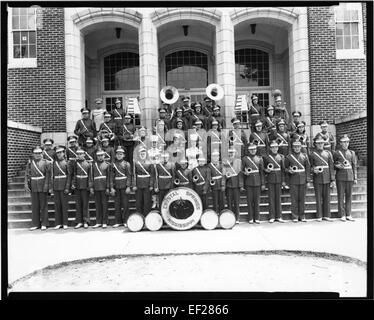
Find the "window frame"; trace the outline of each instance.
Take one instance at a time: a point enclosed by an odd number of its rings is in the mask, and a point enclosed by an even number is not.
[[[335,41],[336,59],[365,59],[366,57],[364,51],[363,27],[363,21],[362,4],[359,2],[355,3],[341,3],[337,6],[334,7],[334,23]],[[341,8],[346,7],[351,10],[356,10],[358,13],[358,27],[359,49],[338,49],[337,46],[336,27],[337,23],[341,23],[348,22],[353,23],[357,21],[337,21],[337,12],[341,5]]]
[[[13,28],[12,23],[13,11],[13,7],[7,7],[8,15],[8,68],[36,68],[37,66],[37,12],[36,8],[32,8],[35,10],[35,29],[28,29],[24,31],[35,31],[35,42],[36,58],[14,58],[13,53],[13,44],[14,46],[13,37]],[[23,31],[17,29],[16,32]]]

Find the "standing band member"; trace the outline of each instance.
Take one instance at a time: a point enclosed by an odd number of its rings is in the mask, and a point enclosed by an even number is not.
[[[248,221],[251,225],[254,222],[258,224],[260,223],[260,201],[261,189],[265,189],[264,183],[263,168],[263,160],[261,156],[256,155],[257,147],[253,142],[248,145],[248,155],[243,157],[242,162],[242,170],[244,174],[244,186],[246,190],[248,211]]]
[[[59,147],[55,150],[57,159],[52,163],[52,182],[54,198],[55,210],[55,229],[59,229],[62,225],[64,230],[68,228],[68,194],[70,189],[71,179],[71,175],[68,170],[69,170],[67,162],[64,157],[65,153],[65,147]]]
[[[210,186],[212,194],[213,206],[213,210],[218,214],[223,210],[225,206],[224,201],[224,189],[223,182],[222,165],[219,160],[220,155],[219,151],[214,151],[211,155],[211,161],[208,166],[210,170],[211,179]]]
[[[43,158],[48,161],[51,162],[55,160],[55,151],[52,147],[54,140],[52,139],[47,138],[43,140],[44,147],[43,154]]]
[[[135,127],[131,122],[131,116],[127,114],[124,118],[123,122],[119,130],[119,139],[121,140],[121,144],[125,150],[125,160],[131,164],[134,162],[133,161],[134,139]]]
[[[123,120],[123,118],[126,113],[122,106],[121,100],[117,98],[115,102],[115,107],[110,111],[111,110],[106,110],[112,113],[112,118],[116,124],[117,128],[121,127]]]
[[[354,151],[348,149],[350,140],[347,135],[343,135],[340,139],[340,145],[338,149],[334,154],[334,162],[336,170],[336,179],[338,198],[338,208],[339,216],[342,221],[354,221],[351,215],[352,198],[353,184],[357,184],[357,159]]]
[[[328,132],[328,125],[327,121],[322,121],[319,123],[321,130],[321,132],[319,133],[325,141],[324,149],[329,151],[333,153],[334,151],[335,153],[336,146],[336,142],[335,138],[332,133]]]
[[[88,204],[89,206],[89,192],[92,188],[91,165],[85,158],[85,151],[80,148],[76,152],[77,156],[77,160],[73,163],[73,173],[72,190],[75,190],[76,197],[76,224],[75,229],[80,229],[83,225],[86,229],[90,224],[90,218]]]
[[[292,112],[292,118],[293,118],[290,124],[289,129],[290,132],[295,132],[297,128],[298,123],[299,125],[301,114],[302,116],[301,112],[297,111],[293,111],[295,112]]]
[[[269,207],[270,218],[269,221],[271,223],[277,221],[283,223],[282,215],[281,194],[281,187],[285,186],[284,163],[285,158],[283,154],[278,153],[278,145],[276,141],[272,141],[269,147],[269,151],[268,155],[264,157],[264,170],[267,176],[268,189]]]
[[[292,152],[286,157],[285,162],[285,172],[290,174],[290,178],[289,181],[290,185],[291,205],[291,211],[293,222],[298,222],[298,220],[303,222],[307,222],[305,215],[305,202],[306,188],[309,187],[310,175],[310,166],[308,158],[306,154],[301,152],[301,143],[298,139],[292,142]]]
[[[27,163],[25,174],[25,189],[29,192],[31,192],[32,218],[32,227],[29,229],[32,231],[40,228],[40,224],[42,224],[41,230],[46,230],[48,226],[48,209],[47,196],[50,186],[51,167],[49,162],[41,157],[43,150],[39,147],[33,148],[33,159]]]
[[[179,162],[175,164],[176,167],[174,185],[177,187],[187,187],[192,189],[192,172],[188,167],[188,163],[187,159],[183,158],[179,161]]]
[[[115,205],[115,219],[116,221],[112,228],[116,228],[124,224],[127,227],[127,219],[129,215],[129,209],[128,194],[130,193],[130,189],[132,181],[132,173],[130,163],[124,160],[125,151],[122,147],[118,147],[116,151],[116,156],[115,160],[112,164],[110,181],[110,185],[111,195],[115,197],[114,201]]]
[[[264,108],[258,102],[258,96],[254,94],[252,94],[251,97],[251,103],[249,103],[248,107],[248,111],[250,126],[252,131],[255,131],[255,123],[259,120],[261,120],[264,116]]]
[[[96,150],[97,152],[95,145],[94,147],[94,143],[93,139],[89,138],[87,138],[84,148],[85,153],[85,157],[88,162],[92,163],[96,157]]]
[[[78,136],[78,142],[79,146],[83,146],[83,145],[88,137],[93,138],[96,136],[96,129],[93,121],[89,118],[90,110],[82,107],[81,111],[82,115],[82,119],[78,120],[75,127],[74,132],[74,134]]]
[[[66,151],[66,155],[68,163],[69,170],[68,171],[71,175],[70,179],[73,180],[74,166],[77,159],[77,153],[76,153],[78,149],[77,142],[77,138],[74,136],[70,136],[67,138],[68,144]],[[74,192],[75,191],[71,189],[69,193],[70,194]]]
[[[257,154],[261,156],[267,155],[266,154],[268,143],[268,134],[264,132],[263,131],[263,123],[259,119],[255,124],[255,131],[253,131],[250,135],[250,142],[256,144],[257,146]]]
[[[165,151],[161,155],[162,161],[154,165],[156,177],[155,175],[155,184],[154,189],[156,193],[159,193],[159,208],[161,209],[163,199],[169,190],[173,188],[173,184],[175,177],[175,168],[173,163],[169,162],[169,153]]]
[[[100,126],[100,132],[104,130],[107,131],[107,138],[108,136],[110,142],[110,146],[113,147],[116,145],[118,145],[117,136],[116,138],[118,128],[117,128],[116,124],[113,119],[112,121],[112,117],[111,113],[107,112],[104,112],[104,121]]]
[[[333,158],[331,153],[324,150],[324,139],[318,134],[314,139],[315,150],[312,151],[310,155],[310,162],[311,168],[313,175],[313,181],[315,193],[316,200],[317,214],[317,221],[322,221],[322,219],[328,221],[332,221],[331,217],[330,208],[330,188],[333,188],[335,186],[334,177],[334,169]]]
[[[209,190],[210,180],[211,180],[209,168],[205,165],[206,160],[204,156],[202,154],[198,159],[198,166],[193,169],[192,172],[192,177],[194,185],[194,188],[196,192],[200,197],[202,201],[203,209],[203,210],[207,209],[207,194]]]
[[[97,160],[93,164],[91,168],[92,172],[92,178],[93,182],[91,190],[91,195],[93,192],[95,197],[96,215],[96,223],[92,228],[97,228],[102,226],[102,228],[106,228],[108,223],[108,200],[110,184],[109,183],[110,168],[110,164],[104,161],[105,157],[105,152],[101,150],[96,152]]]

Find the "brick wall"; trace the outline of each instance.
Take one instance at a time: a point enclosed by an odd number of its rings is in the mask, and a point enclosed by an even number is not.
[[[12,68],[8,70],[8,119],[11,120],[35,126],[42,127],[43,132],[66,132],[65,82],[65,63],[64,20],[64,8],[44,8],[42,9],[37,9],[37,68]]]
[[[368,141],[367,132],[367,117],[337,124],[336,123],[336,128],[337,138],[344,134],[349,133],[351,139],[349,148],[356,152],[359,159],[362,159],[366,165],[367,161],[367,139]]]
[[[16,129],[8,127],[7,134],[7,138],[10,143],[7,144],[7,153],[8,157],[7,162],[8,169],[7,167],[8,178],[16,176],[17,172],[23,168],[32,152],[32,150],[35,146],[40,145],[40,133],[23,130]]]
[[[310,68],[310,90],[312,114],[312,124],[317,124],[321,120],[329,120],[331,124],[337,118],[346,116],[366,110],[367,105],[366,98],[366,59],[336,59],[335,38],[335,28],[333,7],[308,7],[309,58]],[[366,20],[366,6],[363,5],[363,19]],[[366,28],[366,22],[363,22],[364,28]],[[366,30],[364,30],[364,39],[366,36]]]

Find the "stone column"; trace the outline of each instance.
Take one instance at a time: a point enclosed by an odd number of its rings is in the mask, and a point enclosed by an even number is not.
[[[217,83],[224,88],[225,96],[218,104],[223,104],[224,108],[221,111],[225,116],[228,127],[231,119],[234,115],[234,109],[236,97],[235,68],[235,53],[234,32],[234,28],[230,17],[227,12],[223,12],[219,25],[216,28],[216,42],[215,46],[216,50],[216,65]]]
[[[139,41],[140,75],[140,105],[142,122],[149,130],[152,126],[152,124],[157,117],[157,111],[159,104],[159,86],[158,53],[157,30],[150,18],[149,15],[144,15],[139,30]]]

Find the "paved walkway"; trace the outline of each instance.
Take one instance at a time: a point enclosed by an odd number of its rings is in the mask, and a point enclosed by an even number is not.
[[[145,231],[134,233],[120,229],[114,229],[110,227],[103,229],[56,230],[50,229],[46,231],[9,230],[8,237],[8,265],[9,283],[34,271],[57,263],[87,258],[121,254],[153,254],[176,253],[221,252],[271,250],[295,250],[324,252],[342,255],[366,261],[367,245],[367,220],[362,218],[352,222],[342,222],[337,220],[332,223],[311,221],[307,223],[298,223],[288,222],[283,224],[263,222],[259,225],[252,225],[242,222],[231,230],[225,230],[219,229],[210,231],[194,229],[186,231],[163,230],[155,232]]]

